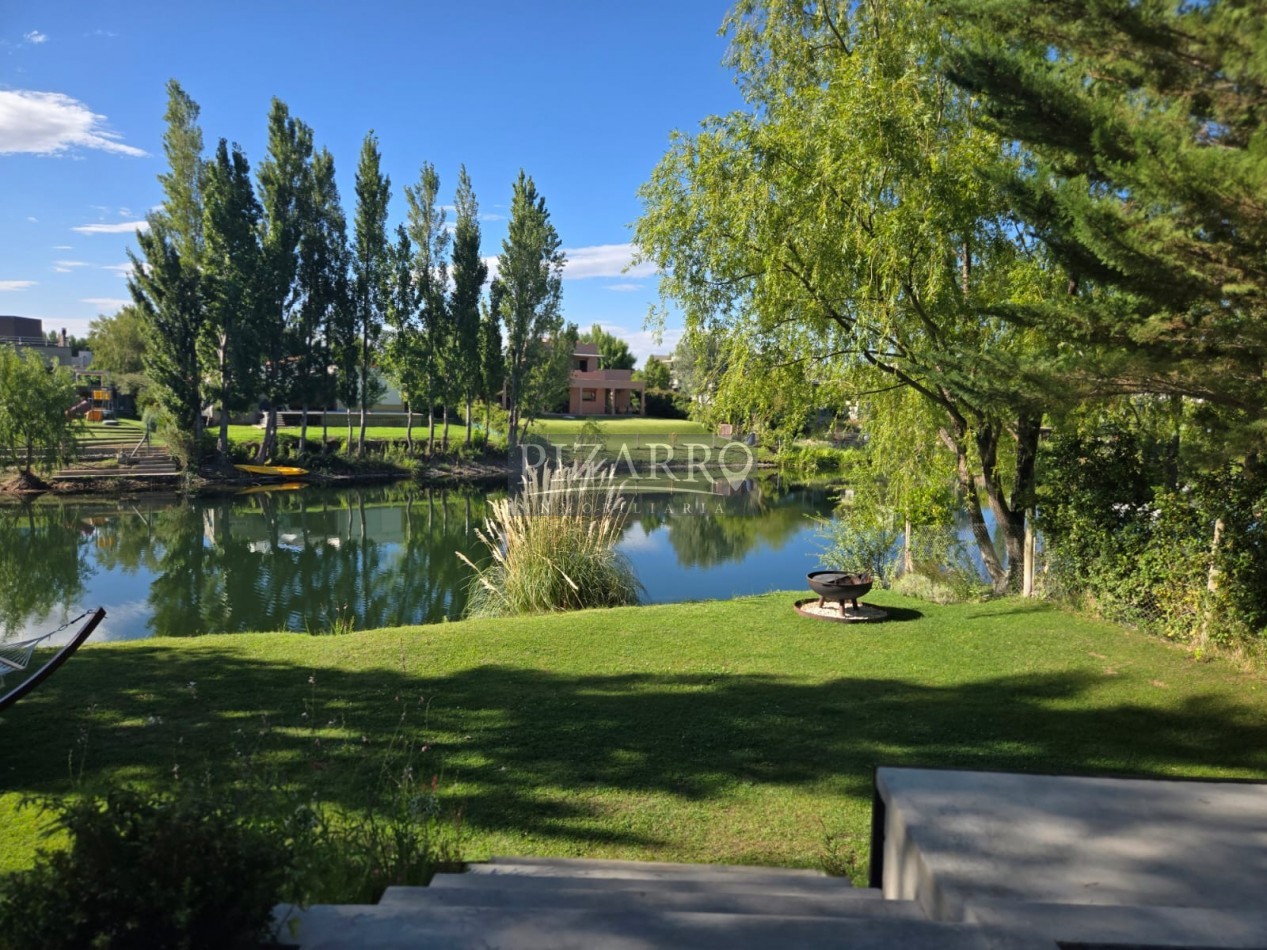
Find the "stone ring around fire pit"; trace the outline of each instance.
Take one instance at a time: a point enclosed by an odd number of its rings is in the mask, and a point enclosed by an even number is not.
[[[858,598],[870,591],[873,585],[873,578],[870,574],[835,571],[817,571],[808,574],[807,579],[810,587],[818,596],[817,604],[811,599],[797,602],[795,606],[799,613],[820,619],[844,621],[870,621],[883,619],[887,616],[885,612],[868,604],[859,604]],[[834,610],[829,606],[829,602],[836,605]]]

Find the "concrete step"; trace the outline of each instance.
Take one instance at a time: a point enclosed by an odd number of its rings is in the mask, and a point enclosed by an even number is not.
[[[581,876],[606,876],[617,877],[628,876],[632,873],[657,873],[714,878],[776,875],[791,878],[825,878],[829,876],[820,869],[785,868],[756,865],[734,865],[578,858],[552,858],[493,856],[488,861],[470,865],[473,873],[475,869],[502,868],[546,869],[542,873],[559,876],[565,873]],[[523,873],[534,873],[530,870]]]
[[[559,887],[547,890],[519,887],[517,879],[506,880],[497,887],[446,888],[442,887],[388,887],[378,905],[386,907],[480,907],[506,909],[579,909],[609,913],[670,911],[765,916],[866,917],[925,920],[921,907],[913,901],[885,901],[876,897],[879,893],[856,888],[835,893],[778,893],[762,888],[719,885],[710,888],[685,891],[656,882],[644,887],[645,882],[607,881],[608,887]]]
[[[584,909],[512,909],[481,907],[411,907],[344,905],[319,905],[297,913],[294,931],[281,930],[281,938],[306,950],[410,950],[425,945],[460,950],[647,950],[689,948],[696,950],[820,950],[825,947],[864,950],[1057,950],[1054,942],[999,933],[958,924],[898,919],[742,915],[675,912],[612,912]]]
[[[1065,945],[1118,945],[1155,948],[1201,948],[1225,950],[1261,950],[1267,946],[1267,912],[1233,908],[1102,905],[993,900],[970,900],[965,907],[964,921],[993,928],[1042,934]]]
[[[701,893],[728,891],[739,894],[752,893],[809,894],[830,895],[850,894],[865,900],[875,899],[866,891],[853,888],[847,880],[836,878],[789,878],[777,876],[746,876],[740,879],[656,875],[650,873],[639,876],[615,877],[532,874],[517,874],[512,872],[502,873],[478,872],[435,875],[430,885],[431,889],[483,889],[494,890],[512,887],[522,891],[543,892],[564,888],[603,891],[638,890],[666,892]]]
[[[746,882],[759,884],[808,883],[837,889],[853,887],[848,878],[828,876],[820,870],[791,869],[772,867],[580,859],[550,859],[493,857],[489,862],[470,864],[465,872],[470,875],[586,879],[608,879],[638,881],[671,881]]]

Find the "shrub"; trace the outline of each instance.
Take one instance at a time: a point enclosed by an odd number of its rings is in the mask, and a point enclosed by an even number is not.
[[[257,945],[268,936],[272,910],[285,885],[288,861],[284,843],[264,830],[240,823],[220,802],[197,796],[151,798],[120,788],[103,800],[87,799],[59,804],[57,823],[72,837],[69,851],[41,852],[34,868],[8,875],[0,884],[0,946],[8,948],[227,948]]]
[[[489,550],[492,562],[482,569],[459,554],[475,571],[467,611],[470,616],[501,616],[637,604],[641,588],[625,558],[615,550],[627,522],[624,499],[619,496],[614,478],[576,466],[570,468],[530,470],[524,477],[522,490],[519,495],[490,502],[490,513],[479,536]]]

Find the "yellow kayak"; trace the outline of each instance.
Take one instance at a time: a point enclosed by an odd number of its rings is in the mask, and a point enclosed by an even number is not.
[[[308,470],[302,468],[290,466],[248,465],[234,465],[236,469],[250,474],[285,477],[301,477],[309,474]]]

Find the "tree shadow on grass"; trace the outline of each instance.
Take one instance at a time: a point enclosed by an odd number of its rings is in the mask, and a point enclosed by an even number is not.
[[[1057,773],[1206,774],[1222,769],[1267,776],[1267,722],[1258,708],[1215,693],[1168,698],[1164,708],[1108,700],[1103,678],[1083,671],[1020,674],[946,686],[899,679],[845,677],[813,682],[771,675],[633,673],[574,676],[510,665],[482,665],[439,677],[398,669],[349,670],[253,659],[210,642],[193,648],[87,649],[39,691],[0,720],[0,790],[35,794],[63,794],[81,769],[84,788],[127,780],[162,785],[174,774],[228,778],[246,761],[259,761],[343,808],[364,806],[387,750],[412,742],[420,769],[460,783],[466,822],[483,829],[635,845],[655,845],[649,834],[607,823],[580,790],[667,794],[690,803],[725,797],[738,785],[830,788],[862,802],[870,799],[873,767],[885,764]]]

